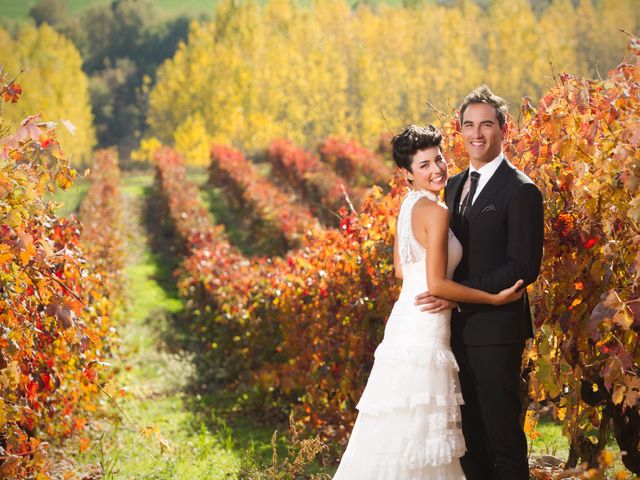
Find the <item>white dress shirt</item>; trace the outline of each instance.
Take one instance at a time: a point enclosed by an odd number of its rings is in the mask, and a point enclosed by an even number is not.
[[[461,206],[470,188],[470,173],[475,171],[481,175],[478,181],[478,185],[474,196],[471,200],[471,206],[484,187],[488,182],[504,160],[504,154],[501,152],[496,158],[482,166],[482,167],[476,170],[471,164],[469,167],[469,174],[460,197],[460,206]]]

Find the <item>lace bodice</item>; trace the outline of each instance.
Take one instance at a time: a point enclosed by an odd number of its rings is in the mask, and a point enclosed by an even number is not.
[[[424,197],[435,201],[439,200],[433,193],[421,190],[411,190],[405,197],[401,205],[397,223],[398,249],[400,264],[403,265],[424,261],[426,260],[426,251],[422,245],[418,242],[413,233],[412,224],[412,211],[417,201]],[[461,246],[450,229],[449,231],[448,276],[450,279],[461,257]]]
[[[416,239],[413,233],[412,226],[412,209],[420,198],[426,198],[437,201],[437,197],[433,193],[421,190],[411,190],[403,199],[398,217],[397,225],[399,257],[401,265],[423,261],[426,257],[426,252],[424,248]]]

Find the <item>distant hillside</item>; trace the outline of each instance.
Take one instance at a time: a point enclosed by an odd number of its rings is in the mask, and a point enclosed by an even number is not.
[[[153,0],[159,10],[172,14],[179,14],[184,13],[192,15],[211,14],[219,0]],[[19,19],[28,17],[28,13],[32,6],[36,4],[39,0],[0,0],[0,18],[10,18]],[[68,0],[69,6],[73,12],[79,12],[93,5],[110,3],[111,0]],[[400,4],[402,0],[369,0],[369,3],[384,3],[394,5]],[[300,4],[307,4],[310,0],[300,0]],[[354,4],[359,0],[349,0],[349,3]],[[263,3],[267,0],[260,0]]]
[[[154,0],[159,10],[167,11],[169,13],[183,13],[194,14],[211,13],[215,5],[220,0]],[[39,0],[0,0],[0,17],[6,17],[18,19],[27,17],[29,11]],[[93,5],[100,4],[108,4],[112,0],[68,0],[70,8],[73,12],[79,12]]]

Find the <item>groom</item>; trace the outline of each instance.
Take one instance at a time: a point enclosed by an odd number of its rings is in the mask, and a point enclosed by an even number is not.
[[[473,91],[465,98],[460,110],[461,131],[470,162],[469,167],[449,180],[445,192],[445,199],[451,215],[450,225],[463,247],[463,257],[454,274],[454,280],[467,286],[495,293],[514,284],[520,278],[528,285],[535,281],[540,270],[543,242],[543,207],[541,194],[535,184],[507,160],[501,150],[506,128],[507,103],[484,86]],[[520,425],[521,405],[519,394],[522,355],[526,340],[533,336],[532,319],[526,292],[520,301],[501,306],[463,304],[453,310],[451,330],[452,348],[460,367],[460,384],[465,403],[462,407],[462,425],[467,451],[461,461],[467,480],[529,480],[526,437]],[[434,297],[425,292],[415,299],[424,311],[436,312],[455,306],[452,302]]]

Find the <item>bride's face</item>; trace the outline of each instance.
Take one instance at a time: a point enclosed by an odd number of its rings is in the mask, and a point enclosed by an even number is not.
[[[447,163],[441,152],[439,147],[431,147],[418,151],[413,157],[411,171],[407,175],[410,180],[413,180],[413,188],[430,191],[438,194],[445,186],[448,176]]]

